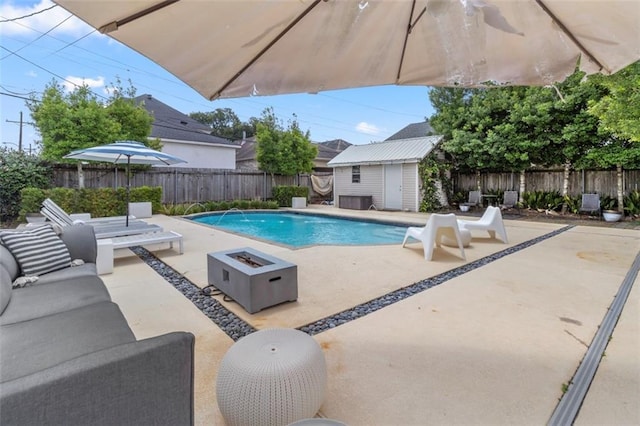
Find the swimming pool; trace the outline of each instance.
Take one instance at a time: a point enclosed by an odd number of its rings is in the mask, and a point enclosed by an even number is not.
[[[197,216],[190,218],[197,222],[207,224],[251,237],[257,238],[295,247],[300,247],[314,245],[361,245],[394,244],[402,242],[407,226],[388,224],[359,220],[346,219],[329,216],[284,212],[228,212],[224,214],[216,213]]]

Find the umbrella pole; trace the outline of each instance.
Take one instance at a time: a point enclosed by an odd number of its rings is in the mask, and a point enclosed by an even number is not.
[[[127,175],[126,199],[126,227],[128,227],[129,221],[129,209],[130,187],[130,156],[127,156],[127,167],[126,171]]]

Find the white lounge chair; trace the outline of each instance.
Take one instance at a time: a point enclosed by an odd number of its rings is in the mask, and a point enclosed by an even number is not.
[[[458,226],[468,230],[483,230],[488,232],[491,238],[495,238],[497,234],[504,243],[508,243],[508,240],[502,217],[500,208],[498,207],[489,206],[486,210],[481,218],[477,221],[457,220]]]
[[[58,205],[54,201],[48,198],[43,201],[42,207],[47,209],[52,214],[60,221],[65,223],[66,225],[70,225],[78,223],[93,224],[110,224],[114,223],[121,224],[125,223],[126,216],[118,216],[81,219],[76,219],[67,213]],[[135,221],[143,222],[138,220],[134,216],[129,216],[130,222]]]
[[[154,232],[160,232],[163,230],[160,226],[148,223],[141,220],[130,221],[129,226],[125,226],[124,218],[111,221],[93,221],[82,222],[92,226],[94,230],[97,239],[100,239]],[[73,220],[70,216],[50,200],[45,200],[41,209],[41,213],[52,222],[62,227],[70,226],[79,222]]]
[[[432,214],[424,227],[409,227],[406,232],[402,245],[404,248],[409,236],[422,242],[424,251],[424,256],[426,260],[431,260],[434,246],[441,247],[443,237],[450,233],[438,232],[445,228],[452,230],[463,260],[466,260],[463,242],[460,233],[455,214]]]

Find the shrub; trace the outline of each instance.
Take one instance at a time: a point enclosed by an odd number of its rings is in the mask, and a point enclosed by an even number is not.
[[[602,210],[617,210],[618,206],[618,202],[617,198],[606,195],[601,197],[600,201],[600,205]]]
[[[538,210],[559,210],[564,202],[564,199],[560,193],[556,191],[551,191],[547,192],[543,191],[535,191],[533,192],[525,192],[522,194],[525,207]]]
[[[581,196],[574,196],[566,195],[564,198],[564,202],[567,206],[567,210],[571,213],[577,214],[580,212],[580,208],[582,203],[581,198]]]
[[[279,206],[284,207],[291,207],[292,197],[304,197],[308,199],[309,193],[309,188],[305,186],[277,186],[273,188],[273,198],[277,201]]]
[[[21,208],[21,191],[26,188],[47,188],[50,184],[51,170],[36,156],[27,154],[27,153],[0,147],[0,195],[0,221],[6,221],[15,219],[19,216]],[[40,211],[39,207],[36,211]]]
[[[634,190],[624,197],[623,201],[624,209],[627,213],[629,215],[633,217],[640,215],[640,190]]]
[[[40,211],[40,205],[45,198],[50,198],[69,214],[76,213],[90,213],[92,217],[102,217],[122,215],[126,214],[126,191],[123,187],[116,190],[112,188],[84,189],[56,188],[45,190],[39,190],[35,188],[28,188],[26,200],[21,204],[21,213],[35,212]],[[131,188],[131,201],[146,201],[151,202],[152,206],[156,206],[154,213],[160,212],[161,207],[162,188],[138,187],[140,188]]]
[[[27,213],[36,213],[40,211],[42,203],[46,198],[44,190],[37,188],[23,188],[20,194],[21,201],[20,206],[19,217],[19,221],[24,222]]]

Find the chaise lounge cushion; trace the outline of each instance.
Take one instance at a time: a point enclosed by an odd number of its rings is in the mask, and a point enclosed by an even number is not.
[[[85,277],[94,277],[98,275],[96,264],[92,263],[84,263],[86,264],[66,268],[55,271],[39,276],[38,280],[30,286],[37,286],[76,278]]]
[[[12,281],[10,276],[7,270],[0,266],[0,315],[2,315],[9,303],[11,299],[12,295]]]
[[[12,254],[1,242],[1,237],[0,239],[0,269],[5,269],[9,274],[11,282],[19,276],[20,272],[19,265]]]
[[[68,248],[55,232],[50,224],[18,232],[5,232],[1,234],[2,243],[7,247],[19,264],[23,275],[28,276],[38,276],[70,266],[71,258]]]
[[[102,280],[95,276],[91,277],[85,276],[66,280],[55,284],[47,285],[34,285],[22,288],[13,289],[11,301],[0,317],[0,325],[7,325],[55,314],[102,302],[111,302],[110,296]]]
[[[12,380],[55,366],[63,362],[80,356],[125,343],[134,342],[135,338],[117,304],[110,302],[102,302],[69,311],[15,324],[3,325],[0,337],[0,357],[2,364],[0,371],[0,383]]]
[[[76,259],[80,259],[87,263],[95,263],[97,255],[97,243],[93,227],[88,225],[76,225],[65,227],[60,235],[60,239],[64,242],[68,249],[72,260]]]

